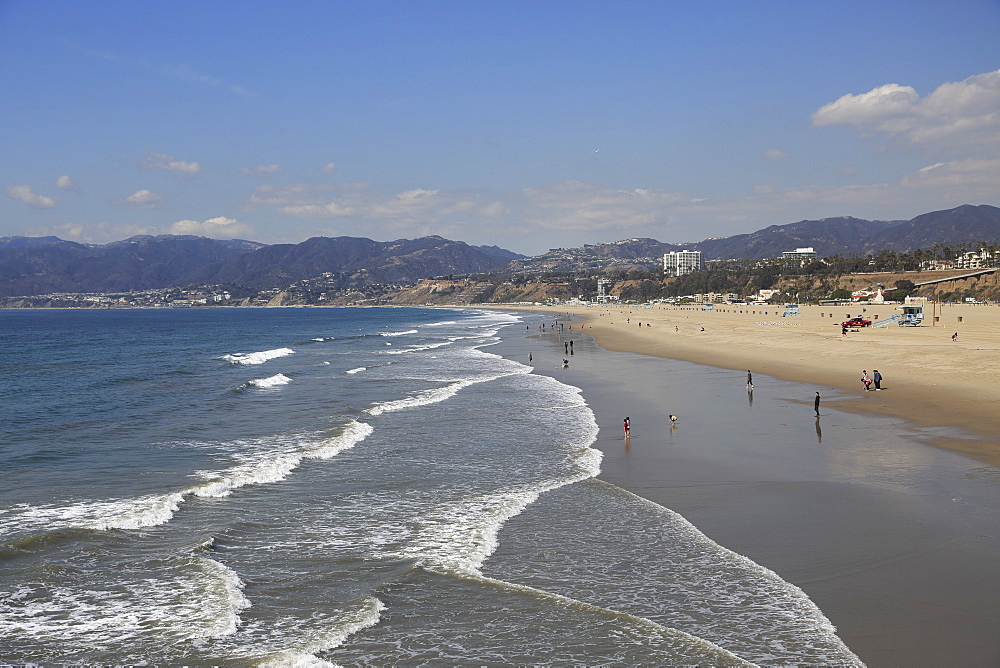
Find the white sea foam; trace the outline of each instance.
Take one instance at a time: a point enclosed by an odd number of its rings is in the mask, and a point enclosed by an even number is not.
[[[446,346],[451,345],[454,341],[444,341],[440,342],[410,346],[404,349],[389,351],[387,351],[387,354],[397,355],[440,348]]]
[[[279,348],[277,349],[251,353],[240,353],[223,355],[221,359],[228,361],[233,364],[252,365],[257,365],[262,364],[272,359],[283,357],[294,353],[295,351],[289,348]]]
[[[178,492],[159,495],[149,495],[136,498],[104,501],[88,501],[65,506],[22,506],[21,512],[11,515],[0,527],[0,534],[33,529],[75,527],[98,530],[119,529],[135,529],[165,524],[176,513],[184,499],[184,492]]]
[[[126,499],[81,502],[66,506],[22,506],[10,509],[0,520],[0,534],[74,527],[98,530],[121,529],[134,529],[162,525],[171,519],[188,497],[213,498],[226,497],[242,487],[272,483],[283,480],[306,459],[329,459],[361,442],[375,430],[369,424],[350,420],[336,437],[320,438],[316,435],[295,439],[290,443],[249,456],[246,462],[220,471],[204,471],[196,473],[206,481],[177,492]]]
[[[380,332],[379,335],[385,337],[391,337],[407,335],[413,334],[417,334],[419,330],[413,329],[409,330],[394,332]]]
[[[369,424],[350,420],[342,433],[336,437],[325,440],[306,451],[306,457],[321,459],[328,459],[340,453],[353,447],[364,440],[375,431]]]
[[[366,597],[352,610],[346,611],[339,620],[331,621],[328,628],[311,634],[307,638],[295,641],[295,649],[273,652],[255,664],[271,668],[284,667],[333,667],[337,665],[316,657],[317,652],[329,651],[341,646],[351,635],[379,624],[385,605],[375,597]]]
[[[385,413],[398,411],[441,402],[453,396],[463,388],[487,379],[480,380],[465,380],[454,382],[442,387],[421,391],[402,399],[375,404],[364,411],[369,414],[375,416]]]
[[[367,370],[368,366],[361,366],[363,367],[359,367],[345,371],[346,374],[356,374],[361,372]]]
[[[550,468],[539,480],[493,493],[469,496],[425,511],[415,518],[412,533],[392,553],[393,557],[413,559],[425,568],[450,572],[479,574],[483,563],[496,550],[499,532],[507,521],[521,513],[543,493],[595,476],[600,472],[601,452],[591,447],[597,437],[598,427],[593,411],[589,409],[578,388],[567,385],[549,377],[532,375],[525,380],[561,404],[561,414],[567,414],[567,424],[562,425],[556,420],[549,420],[548,424],[571,438],[563,450],[564,464]],[[437,390],[448,390],[451,394],[478,381],[461,381]],[[497,378],[519,374],[506,374]]]
[[[270,377],[251,380],[248,384],[257,388],[266,389],[276,387],[290,383],[292,379],[280,373]]]
[[[85,653],[112,653],[125,663],[134,663],[148,657],[151,652],[168,652],[171,643],[208,638],[220,638],[232,635],[240,624],[240,613],[251,604],[243,594],[243,584],[235,572],[218,562],[200,557],[180,557],[145,567],[141,562],[129,563],[129,577],[123,578],[112,572],[97,570],[75,584],[55,585],[31,581],[12,594],[0,595],[0,637],[27,641],[38,646],[61,646]],[[156,647],[149,644],[151,636],[157,638]]]

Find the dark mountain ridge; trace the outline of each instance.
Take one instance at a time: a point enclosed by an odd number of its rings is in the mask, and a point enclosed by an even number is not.
[[[819,256],[864,254],[884,249],[900,252],[963,243],[1000,243],[1000,207],[965,205],[952,209],[924,214],[907,221],[870,221],[846,216],[768,226],[756,232],[689,244],[669,244],[643,237],[570,249],[556,249],[530,259],[497,247],[477,247],[437,236],[381,242],[355,237],[315,237],[298,244],[266,245],[246,240],[217,240],[191,236],[139,236],[103,245],[87,245],[51,237],[0,237],[0,296],[25,296],[66,292],[124,292],[196,285],[219,284],[258,290],[285,286],[306,279],[329,273],[332,283],[344,287],[402,283],[451,274],[562,271],[601,271],[609,268],[656,267],[665,252],[687,249],[702,250],[705,259],[760,259],[776,257],[800,247],[813,247]]]

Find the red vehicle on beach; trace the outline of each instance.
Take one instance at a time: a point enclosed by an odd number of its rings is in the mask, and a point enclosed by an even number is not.
[[[857,327],[867,327],[872,325],[872,321],[864,318],[861,316],[857,316],[842,323],[842,327],[848,328]]]

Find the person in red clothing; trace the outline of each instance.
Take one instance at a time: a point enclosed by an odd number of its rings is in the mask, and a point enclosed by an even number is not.
[[[623,427],[625,438],[630,438],[630,418],[625,416],[623,423]]]

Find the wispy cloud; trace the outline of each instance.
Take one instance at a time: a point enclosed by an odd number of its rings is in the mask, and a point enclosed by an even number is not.
[[[169,231],[171,234],[184,235],[194,235],[220,239],[249,238],[255,234],[254,228],[235,219],[221,216],[199,221],[186,219],[178,221],[172,224]]]
[[[55,186],[60,189],[70,191],[78,191],[79,189],[76,183],[67,175],[60,175],[55,182]]]
[[[769,160],[777,161],[789,157],[789,154],[784,152],[777,149],[771,149],[764,152],[764,157]]]
[[[140,163],[144,168],[150,170],[160,170],[171,171],[187,175],[197,175],[201,170],[201,166],[198,162],[178,160],[171,155],[156,152],[147,149],[145,159]]]
[[[969,77],[963,81],[945,83],[922,99],[913,87],[892,83],[883,85],[861,94],[847,94],[817,110],[812,116],[813,127],[852,126],[866,136],[883,136],[934,150],[976,152],[995,151],[1000,145],[1000,70]]]
[[[239,171],[244,174],[249,175],[264,175],[264,176],[276,174],[282,172],[281,166],[275,164],[269,165],[260,165],[250,168],[241,168]]]
[[[6,191],[6,195],[11,198],[20,201],[29,206],[36,209],[46,209],[55,207],[59,201],[54,198],[34,193],[32,189],[29,185],[19,185],[9,187]]]
[[[140,189],[119,201],[123,206],[139,209],[150,209],[158,207],[159,204],[167,198],[164,195],[156,193],[146,189]]]

